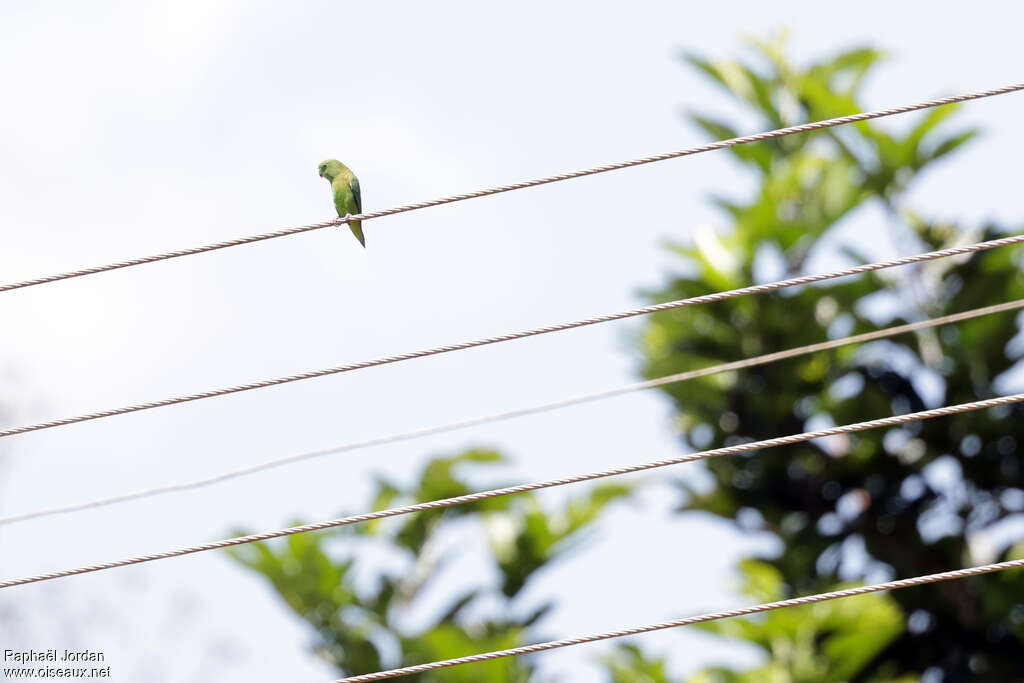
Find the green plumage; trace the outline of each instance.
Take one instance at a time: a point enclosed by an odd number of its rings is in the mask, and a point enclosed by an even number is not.
[[[319,175],[327,179],[331,184],[335,207],[339,216],[343,217],[362,213],[361,194],[358,180],[351,170],[337,160],[331,159],[320,163],[319,168]],[[354,221],[347,224],[362,246],[365,247],[365,241],[360,221]]]

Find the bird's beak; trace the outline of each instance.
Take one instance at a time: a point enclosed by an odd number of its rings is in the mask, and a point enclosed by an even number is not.
[[[322,179],[324,176],[323,170],[321,169],[318,174]]]

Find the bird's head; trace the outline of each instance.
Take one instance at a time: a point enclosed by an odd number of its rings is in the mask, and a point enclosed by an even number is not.
[[[341,171],[344,167],[338,160],[330,159],[319,163],[319,175],[331,181],[338,176]]]

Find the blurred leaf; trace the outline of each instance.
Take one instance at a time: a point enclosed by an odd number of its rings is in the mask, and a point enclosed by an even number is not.
[[[563,558],[584,539],[580,536],[604,511],[609,504],[631,494],[633,486],[615,483],[596,486],[587,494],[571,499],[563,511],[550,514],[544,511],[535,498],[525,498],[505,514],[491,514],[489,522],[491,548],[503,577],[502,590],[510,598],[518,594],[534,574],[554,560]]]
[[[728,148],[731,153],[744,162],[753,164],[765,173],[770,172],[771,168],[772,154],[767,145],[759,143],[736,145]],[[734,129],[726,124],[691,112],[688,118],[712,138],[719,141],[740,137],[739,133]]]
[[[666,662],[664,658],[653,659],[643,653],[638,646],[627,644],[617,644],[610,654],[603,657],[601,661],[605,664],[611,677],[612,683],[670,683],[671,680],[666,673]]]

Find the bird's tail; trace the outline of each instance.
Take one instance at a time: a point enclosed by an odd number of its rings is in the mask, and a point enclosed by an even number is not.
[[[361,221],[353,221],[348,223],[349,227],[362,246],[365,248],[365,241],[363,232],[361,226]]]

